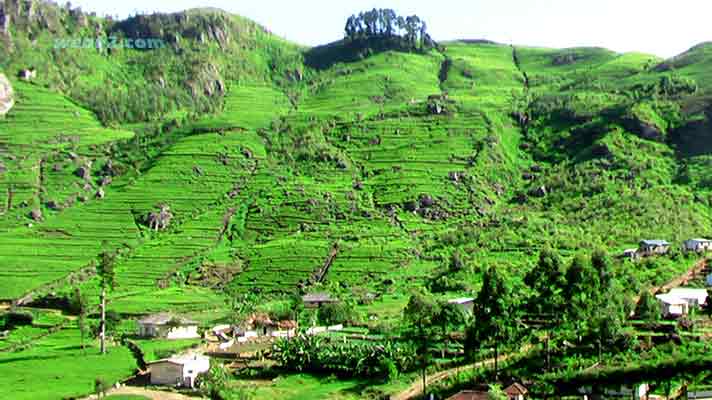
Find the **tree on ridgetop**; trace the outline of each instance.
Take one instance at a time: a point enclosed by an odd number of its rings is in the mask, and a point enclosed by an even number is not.
[[[401,37],[408,48],[413,49],[419,49],[423,50],[431,47],[435,44],[427,32],[427,24],[416,15],[409,16],[404,18],[391,9],[374,9],[369,11],[361,12],[357,15],[352,15],[347,19],[344,30],[346,39],[351,41],[362,40],[367,40],[377,38],[386,38]]]

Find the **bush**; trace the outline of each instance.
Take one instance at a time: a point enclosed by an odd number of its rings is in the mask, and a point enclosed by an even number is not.
[[[287,340],[280,340],[273,346],[273,353],[276,359],[283,368],[299,372],[326,373],[334,373],[340,376],[349,378],[353,377],[389,379],[393,378],[396,372],[411,371],[414,367],[414,361],[417,357],[413,346],[387,341],[379,343],[344,342],[333,338],[321,336],[310,336],[301,335]]]
[[[354,319],[354,310],[350,305],[344,302],[340,302],[338,303],[332,303],[321,306],[318,311],[317,316],[319,322],[328,325],[335,325],[345,323]]]

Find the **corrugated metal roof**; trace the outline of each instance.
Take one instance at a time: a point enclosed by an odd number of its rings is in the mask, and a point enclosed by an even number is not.
[[[161,312],[163,313],[159,313],[150,315],[143,318],[138,321],[141,324],[162,325],[166,325],[169,321],[174,320],[178,320],[181,324],[186,325],[195,325],[199,324],[195,321],[180,317],[176,317],[173,313]]]

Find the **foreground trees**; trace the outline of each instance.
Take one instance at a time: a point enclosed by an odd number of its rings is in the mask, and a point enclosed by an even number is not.
[[[485,347],[493,347],[495,360],[495,380],[497,379],[498,371],[497,359],[500,346],[511,343],[518,338],[521,324],[518,305],[514,299],[509,283],[495,267],[491,267],[484,273],[482,287],[476,298],[473,313],[473,321],[466,331],[465,351],[470,359],[475,353]]]

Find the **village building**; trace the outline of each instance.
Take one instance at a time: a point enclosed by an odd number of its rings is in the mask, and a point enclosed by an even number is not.
[[[673,288],[669,293],[655,295],[663,307],[662,313],[664,318],[674,318],[684,316],[689,314],[691,308],[696,308],[706,303],[707,299],[707,289],[681,288]]]
[[[638,252],[643,256],[663,255],[668,253],[670,249],[670,243],[664,240],[642,240],[639,244]]]
[[[527,388],[522,385],[522,384],[515,382],[503,390],[507,396],[509,400],[524,400],[528,392]]]
[[[622,253],[622,257],[625,258],[629,259],[633,261],[637,259],[639,257],[637,248],[633,248],[631,249],[627,249]]]
[[[599,387],[601,386],[591,387],[591,386],[579,388],[579,393],[583,394],[583,399],[586,400],[621,398],[636,400],[647,400],[650,389],[648,384],[643,383],[641,384],[635,384],[631,385],[625,384],[619,386],[607,387]]]
[[[296,335],[297,322],[293,320],[272,321],[268,314],[264,313],[253,313],[238,326],[235,330],[238,336],[238,341],[242,342],[263,337],[290,337]]]
[[[705,239],[701,239],[689,239],[684,242],[683,247],[685,251],[694,252],[700,253],[705,252],[712,250],[712,240]]]
[[[637,385],[621,385],[620,387],[612,389],[604,389],[603,398],[624,398],[636,400],[640,400],[647,399],[649,391],[649,384],[639,384]]]
[[[332,298],[330,294],[326,293],[310,293],[312,294],[307,294],[302,297],[303,304],[307,308],[318,308],[325,304],[334,303],[338,303],[339,301],[338,299]]]
[[[19,71],[18,76],[21,80],[28,81],[35,79],[37,75],[35,70],[34,68],[31,68],[27,69],[23,69]]]
[[[464,390],[459,392],[454,395],[447,398],[446,400],[488,400],[488,394],[486,391]]]
[[[198,323],[191,320],[175,316],[169,313],[158,313],[144,318],[138,321],[138,335],[144,337],[151,337],[171,339],[187,339],[200,338],[198,331]]]
[[[703,391],[688,391],[686,396],[688,400],[712,400],[712,390],[707,390]]]
[[[174,386],[191,388],[195,387],[195,381],[198,375],[208,372],[210,366],[210,362],[208,357],[201,355],[193,354],[154,361],[148,364],[150,375],[150,384],[155,385]]]
[[[473,313],[474,303],[475,299],[473,298],[466,297],[464,298],[459,298],[448,300],[449,305],[450,304],[455,304],[459,306],[462,310],[463,312],[471,314]]]
[[[271,320],[269,316],[265,313],[254,313],[249,316],[243,323],[243,327],[246,332],[250,331],[255,332],[255,336],[271,336],[273,331],[277,330],[277,324]]]

